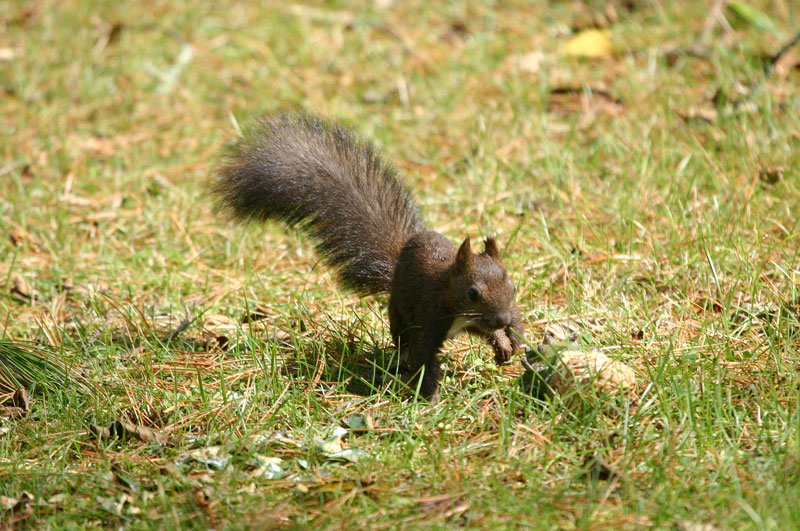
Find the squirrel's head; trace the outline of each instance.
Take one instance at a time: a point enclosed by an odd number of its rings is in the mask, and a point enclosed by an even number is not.
[[[496,242],[493,238],[486,238],[484,252],[477,254],[472,252],[470,239],[468,235],[459,248],[450,274],[449,285],[450,306],[456,314],[469,320],[471,325],[488,332],[504,328],[512,323],[514,303],[515,287],[500,260],[499,252]]]

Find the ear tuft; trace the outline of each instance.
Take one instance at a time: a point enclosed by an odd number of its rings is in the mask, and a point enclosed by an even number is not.
[[[499,250],[495,239],[490,237],[485,240],[484,253],[492,258],[497,261],[501,261],[500,260]]]
[[[455,260],[454,269],[458,272],[467,272],[472,268],[473,260],[473,254],[471,250],[470,236],[467,236],[459,248]]]

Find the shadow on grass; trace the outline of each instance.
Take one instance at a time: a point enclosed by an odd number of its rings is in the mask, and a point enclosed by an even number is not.
[[[408,388],[403,382],[408,380],[409,373],[398,364],[397,350],[392,346],[381,346],[375,340],[352,337],[326,338],[316,343],[313,348],[302,350],[296,349],[284,365],[284,371],[299,383],[305,382],[314,387],[329,385],[337,387],[341,393],[365,397],[383,393],[389,388],[400,391]]]

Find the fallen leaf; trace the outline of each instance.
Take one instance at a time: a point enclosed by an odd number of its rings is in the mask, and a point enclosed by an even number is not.
[[[238,329],[238,323],[232,318],[226,315],[220,314],[204,314],[203,331],[208,334],[215,336],[227,335],[224,333]]]
[[[21,388],[22,389],[18,389],[13,393],[11,401],[13,406],[20,408],[27,412],[30,410],[30,401],[28,397],[27,393],[25,389]]]
[[[576,340],[578,335],[583,329],[582,325],[576,321],[570,319],[566,319],[559,322],[548,323],[545,327],[545,336],[551,340],[549,341],[558,342],[565,341],[569,339]]]
[[[116,438],[124,441],[130,439],[136,439],[148,443],[157,443],[164,446],[168,441],[166,436],[159,431],[125,422],[120,421],[116,421],[109,427],[105,427],[97,425],[91,425],[91,431],[99,438]]]
[[[33,302],[40,297],[39,291],[32,287],[28,281],[19,273],[13,275],[11,282],[11,294],[16,298],[24,302]]]
[[[15,497],[11,497],[2,495],[4,496],[0,496],[0,507],[4,510],[11,510],[15,508],[19,503],[19,499]]]
[[[590,29],[580,32],[566,43],[566,53],[571,56],[593,58],[607,58],[613,56],[614,52],[614,47],[609,37],[609,31]]]
[[[6,520],[6,523],[14,523],[26,519],[32,514],[33,510],[30,505],[35,500],[35,496],[28,492],[22,492],[18,497],[0,496],[0,506],[3,510],[11,512],[14,516],[10,520]],[[11,525],[11,529],[15,529],[15,526]]]

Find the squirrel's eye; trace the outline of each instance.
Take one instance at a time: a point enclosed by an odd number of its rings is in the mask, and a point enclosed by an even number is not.
[[[467,294],[470,301],[475,302],[478,300],[479,296],[478,290],[474,287],[470,287],[468,290]]]

